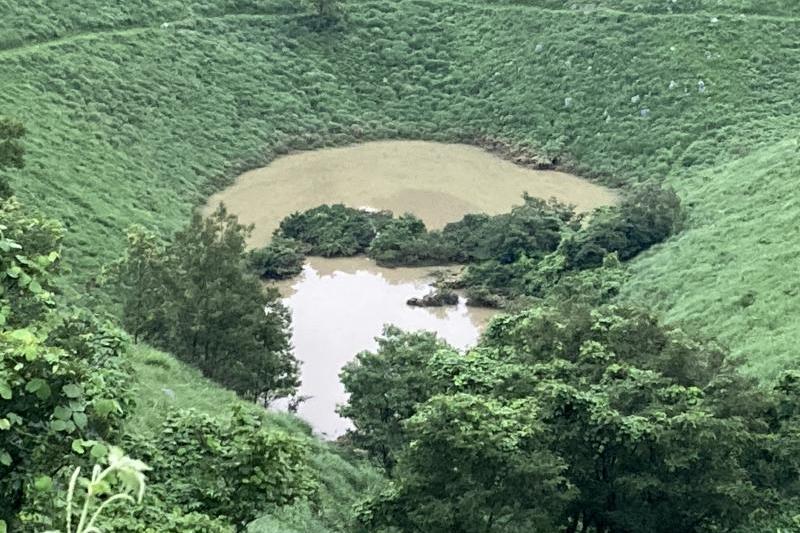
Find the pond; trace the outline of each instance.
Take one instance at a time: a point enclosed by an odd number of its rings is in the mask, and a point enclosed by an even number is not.
[[[523,192],[545,199],[554,197],[583,211],[614,203],[618,197],[614,191],[564,172],[533,170],[519,166],[473,146],[417,141],[387,141],[292,154],[276,160],[266,167],[242,174],[232,186],[211,197],[204,209],[207,213],[222,201],[243,223],[255,225],[249,241],[250,246],[264,246],[284,216],[326,203],[343,203],[349,206],[391,210],[398,215],[409,211],[422,219],[429,228],[440,228],[468,213],[501,214],[520,202]],[[293,348],[302,365],[302,385],[299,394],[311,397],[299,407],[298,414],[310,422],[316,432],[335,439],[350,426],[334,412],[336,404],[346,400],[338,375],[342,366],[359,352],[376,347],[375,339],[387,323],[407,330],[430,330],[460,349],[475,344],[491,312],[466,308],[463,298],[456,307],[433,309],[407,307],[406,299],[430,292],[431,269],[381,269],[365,258],[330,260],[311,258],[300,277],[280,285],[293,316]]]
[[[431,291],[431,268],[383,269],[364,258],[333,259],[310,258],[300,277],[278,285],[292,314],[293,326],[292,340],[296,355],[302,362],[302,383],[298,394],[309,398],[298,407],[298,415],[308,421],[317,432],[329,438],[339,437],[351,425],[335,413],[335,406],[347,399],[338,377],[341,368],[359,352],[378,348],[375,339],[389,323],[408,331],[426,330],[435,332],[455,347],[463,349],[475,344],[483,327],[494,312],[487,309],[468,308],[462,297],[457,306],[434,308],[411,307],[405,304],[410,297],[422,296]]]
[[[266,167],[242,174],[233,185],[209,198],[206,213],[222,202],[246,224],[254,224],[255,229],[249,242],[256,247],[266,245],[274,230],[286,215],[328,203],[343,203],[351,207],[367,207],[392,210],[397,215],[410,212],[422,219],[429,228],[440,228],[449,222],[460,220],[467,213],[499,214],[522,202],[522,193],[546,199],[553,197],[584,211],[615,203],[617,196],[614,191],[565,172],[534,170],[519,166],[474,146],[417,141],[387,141],[298,153],[279,158]]]

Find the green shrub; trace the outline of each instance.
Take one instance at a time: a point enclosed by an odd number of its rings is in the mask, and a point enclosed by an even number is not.
[[[28,214],[19,203],[9,199],[0,205],[0,359],[0,502],[0,520],[12,521],[16,512],[24,508],[26,513],[36,515],[35,499],[32,495],[33,480],[43,474],[52,475],[65,463],[83,464],[89,454],[96,456],[105,454],[101,441],[118,437],[122,423],[131,406],[130,369],[124,357],[129,343],[124,333],[85,312],[64,313],[56,305],[51,292],[59,255],[61,232],[57,224]]]
[[[293,277],[300,273],[304,264],[306,247],[296,240],[275,236],[266,247],[254,250],[249,253],[248,260],[251,266],[263,279],[279,280]]]
[[[328,205],[326,204],[301,212],[291,214],[282,220],[276,234],[277,236],[294,240],[307,245],[306,254],[327,257],[350,256],[364,253],[376,235],[393,216],[388,212],[371,212],[347,207],[341,204]]]
[[[523,255],[537,259],[557,248],[561,240],[562,233],[568,228],[577,228],[580,221],[572,208],[553,200],[549,202],[526,195],[523,198],[523,204],[513,207],[510,212],[490,217],[485,215],[467,215],[461,221],[447,225],[442,232],[442,238],[454,249],[458,250],[453,260],[460,262],[477,262],[491,260],[504,264],[512,263]]]
[[[565,242],[563,251],[567,259],[567,266],[571,269],[582,269],[600,266],[606,254],[615,252],[620,260],[627,261],[656,244],[662,242],[681,228],[685,216],[680,199],[674,191],[654,185],[641,186],[628,194],[619,206],[602,210],[592,217],[587,228],[581,230]]]
[[[177,411],[169,414],[153,441],[137,436],[129,436],[129,448],[134,449],[151,467],[149,496],[153,504],[162,509],[180,509],[214,517],[224,517],[227,522],[240,528],[269,510],[307,499],[315,493],[317,486],[309,461],[307,444],[304,440],[265,426],[262,419],[237,408],[229,420],[215,418],[192,411]],[[147,523],[147,515],[140,516],[141,510],[131,513],[138,522]],[[195,519],[183,515],[182,520]]]

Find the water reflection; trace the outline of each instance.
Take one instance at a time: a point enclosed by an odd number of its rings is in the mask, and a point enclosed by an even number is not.
[[[491,316],[491,311],[468,308],[462,298],[457,306],[440,308],[418,308],[405,305],[408,298],[426,295],[431,289],[431,268],[382,269],[365,258],[329,259],[312,258],[299,277],[279,286],[293,315],[293,342],[296,356],[302,363],[302,385],[298,394],[311,397],[299,406],[298,414],[309,422],[317,432],[331,438],[341,436],[350,424],[335,413],[336,405],[345,401],[346,397],[338,376],[342,366],[360,352],[377,348],[375,337],[381,334],[385,324],[393,324],[405,330],[431,330],[461,350],[476,343],[482,328]]]

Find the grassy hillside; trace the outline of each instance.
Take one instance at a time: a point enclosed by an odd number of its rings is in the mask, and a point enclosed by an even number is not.
[[[665,311],[668,319],[686,320],[706,334],[715,336],[733,348],[736,354],[748,357],[748,368],[765,377],[774,377],[780,369],[795,365],[797,336],[800,328],[800,281],[796,275],[800,259],[800,226],[798,222],[800,199],[797,189],[797,180],[800,175],[800,142],[794,137],[756,151],[732,162],[720,165],[696,174],[672,177],[670,181],[693,207],[690,228],[679,237],[661,248],[648,253],[633,265],[632,281],[626,288],[630,297],[639,298]]]
[[[171,409],[192,409],[216,417],[228,415],[237,404],[267,419],[269,424],[306,439],[309,452],[320,483],[318,499],[313,509],[308,503],[301,503],[281,509],[277,515],[263,517],[251,526],[252,533],[291,533],[286,529],[293,526],[298,532],[312,531],[320,533],[336,530],[346,520],[353,505],[381,483],[382,477],[373,468],[357,464],[340,456],[332,446],[311,436],[311,429],[296,417],[278,413],[268,413],[254,404],[242,402],[235,394],[214,384],[201,376],[197,370],[186,366],[167,354],[139,345],[134,349],[132,360],[135,372],[137,407],[126,427],[129,432],[147,436],[158,429]]]
[[[442,0],[363,1],[347,3],[347,23],[335,31],[316,32],[296,3],[207,1],[202,8],[183,1],[129,3],[99,8],[96,0],[4,6],[0,36],[1,113],[20,117],[30,127],[28,167],[12,179],[23,199],[68,222],[73,286],[79,287],[120,250],[123,228],[136,221],[169,232],[184,222],[194,205],[241,169],[257,166],[288,150],[390,138],[457,140],[496,137],[558,159],[563,166],[610,184],[630,184],[651,178],[675,185],[692,208],[690,230],[638,261],[628,295],[657,303],[669,318],[691,320],[751,359],[754,371],[769,372],[787,356],[799,312],[787,266],[775,269],[775,259],[800,252],[800,242],[786,232],[800,213],[797,190],[789,186],[795,176],[800,116],[792,106],[800,76],[796,64],[800,10],[795,2],[623,0],[588,2],[550,0],[486,3]]]

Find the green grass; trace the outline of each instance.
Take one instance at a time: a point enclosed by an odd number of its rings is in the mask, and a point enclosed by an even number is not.
[[[211,1],[201,7],[184,1],[136,2],[92,10],[97,0],[82,0],[73,4],[44,2],[16,8],[0,34],[0,77],[4,82],[0,112],[22,118],[30,128],[28,168],[13,175],[13,184],[24,199],[66,222],[71,286],[78,290],[121,250],[124,228],[135,221],[168,232],[180,226],[196,204],[242,169],[259,165],[290,149],[338,145],[369,139],[404,138],[467,140],[486,135],[559,157],[566,167],[609,184],[630,184],[650,178],[674,184],[692,207],[692,228],[636,263],[629,296],[651,298],[672,319],[688,320],[710,335],[718,336],[750,360],[753,371],[769,375],[789,358],[797,315],[787,288],[792,265],[768,260],[761,240],[770,239],[781,260],[800,250],[800,242],[782,236],[777,228],[800,215],[796,202],[800,192],[787,185],[797,174],[792,147],[800,129],[795,103],[800,71],[793,67],[800,52],[796,1],[678,2],[688,14],[668,14],[666,1],[604,0],[601,10],[573,9],[590,3],[549,0],[487,3],[446,0],[361,1],[347,4],[348,23],[336,31],[317,33],[292,3]],[[758,293],[750,307],[731,304],[750,289]],[[780,215],[767,192],[784,187]]]
[[[634,263],[632,280],[625,288],[627,296],[649,303],[664,311],[668,319],[686,321],[706,335],[714,336],[733,349],[733,353],[746,359],[748,369],[760,376],[773,378],[781,369],[796,365],[796,346],[800,329],[800,279],[797,274],[800,263],[800,197],[797,186],[800,175],[800,144],[797,137],[758,150],[742,158],[690,176],[676,176],[669,179],[692,207],[690,228],[665,245],[651,251]]]
[[[227,417],[235,406],[241,406],[264,418],[268,426],[278,428],[305,440],[320,484],[317,506],[300,503],[281,509],[275,516],[265,516],[252,526],[253,533],[290,532],[293,527],[299,532],[312,531],[322,533],[341,531],[349,517],[352,506],[382,483],[381,474],[365,464],[346,458],[339,454],[333,445],[312,437],[310,427],[297,417],[282,413],[268,412],[254,404],[243,402],[232,392],[222,388],[202,377],[198,371],[181,363],[171,356],[143,345],[136,345],[132,351],[131,358],[135,372],[134,377],[137,406],[126,426],[126,431],[146,436],[155,434],[167,414],[174,409],[194,409],[214,417]]]

